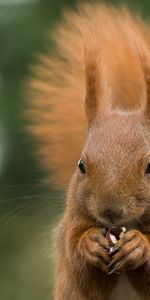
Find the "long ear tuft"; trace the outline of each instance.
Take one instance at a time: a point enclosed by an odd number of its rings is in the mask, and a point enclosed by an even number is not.
[[[147,44],[146,40],[143,40],[141,35],[138,39],[137,45],[142,69],[145,83],[145,94],[143,98],[145,99],[143,107],[145,117],[147,118],[145,119],[150,119],[150,56],[149,47]]]
[[[141,67],[143,74],[145,85],[145,90],[143,90],[143,100],[145,101],[141,101],[142,109],[142,110],[144,113],[145,118],[150,120],[150,57],[149,38],[149,29],[138,19],[137,22],[138,23],[133,24],[134,26],[134,34],[132,31],[132,39],[134,42],[136,49],[138,53],[139,58]],[[131,30],[127,33],[131,34]]]
[[[98,110],[100,94],[100,83],[101,81],[100,76],[101,78],[100,71],[100,56],[99,49],[93,46],[90,50],[87,46],[85,49],[85,70],[86,86],[85,105],[85,109],[89,125],[93,122],[96,117]]]
[[[147,50],[146,48],[145,51],[145,55],[143,55],[143,69],[145,81],[146,87],[146,101],[144,109],[144,114],[146,118],[146,119],[150,121],[150,54]]]

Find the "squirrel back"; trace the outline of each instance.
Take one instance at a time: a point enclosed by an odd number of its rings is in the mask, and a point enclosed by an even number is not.
[[[44,167],[49,170],[54,170],[53,176],[56,184],[63,187],[67,184],[79,158],[86,136],[89,120],[94,113],[96,102],[92,99],[100,97],[102,107],[109,106],[114,109],[116,108],[128,111],[143,108],[146,102],[147,92],[149,85],[149,77],[148,77],[150,57],[149,50],[149,28],[135,15],[122,6],[118,8],[101,4],[93,4],[86,3],[78,5],[77,11],[65,11],[63,21],[57,26],[53,36],[54,43],[56,47],[54,54],[40,55],[39,62],[32,70],[32,76],[27,84],[27,95],[29,102],[28,118],[33,123],[28,127],[37,142],[38,140],[38,154],[43,163]],[[85,98],[94,103],[91,108],[89,114],[86,107]],[[87,118],[84,112],[84,105],[87,113]]]

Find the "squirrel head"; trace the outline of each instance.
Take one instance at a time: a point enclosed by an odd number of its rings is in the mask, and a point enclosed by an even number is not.
[[[88,130],[87,139],[78,164],[78,168],[75,176],[76,180],[75,189],[75,199],[85,213],[105,226],[126,226],[144,219],[145,223],[150,213],[150,150],[149,123],[149,95],[143,92],[145,86],[149,84],[147,81],[149,77],[145,75],[141,97],[144,95],[145,99],[140,107],[135,95],[135,101],[128,102],[127,106],[129,109],[124,108],[120,110],[118,102],[118,107],[111,102],[111,97],[114,93],[108,94],[109,90],[105,91],[106,87],[104,83],[100,85],[101,79],[97,65],[94,60],[96,56],[91,56],[87,66],[87,78],[86,82],[87,84],[85,102],[85,109],[88,121]],[[133,86],[127,88],[126,98],[131,95],[130,90]],[[136,89],[137,83],[132,89]],[[147,93],[149,92],[147,87]]]
[[[32,123],[29,129],[35,138],[39,140],[41,146],[36,148],[46,170],[52,170],[50,178],[57,186],[65,188],[73,171],[75,162],[81,157],[77,170],[70,185],[69,201],[75,201],[69,205],[74,211],[75,203],[92,218],[106,225],[122,225],[137,220],[150,220],[150,178],[149,174],[150,146],[150,49],[149,29],[139,17],[135,16],[123,7],[118,8],[91,4],[80,4],[77,12],[66,12],[63,21],[56,31],[54,40],[57,47],[56,56],[40,56],[40,63],[33,73],[37,74],[27,89],[30,96],[31,109],[29,115]],[[88,123],[88,131],[86,142],[82,148],[86,122],[81,103],[84,96],[85,102],[85,110]]]
[[[78,169],[76,175],[77,180],[76,189],[76,199],[84,210],[93,218],[103,224],[110,226],[116,226],[128,224],[140,219],[150,211],[149,198],[150,200],[150,142],[147,138],[147,129],[141,114],[133,112],[129,113],[115,111],[107,116],[95,121],[89,129],[87,141],[78,164]]]

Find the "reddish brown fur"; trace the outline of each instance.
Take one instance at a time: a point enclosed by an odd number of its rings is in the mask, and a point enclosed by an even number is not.
[[[117,287],[118,281],[125,274],[141,299],[150,299],[150,206],[149,202],[150,194],[149,178],[144,174],[150,154],[149,121],[150,117],[149,113],[150,39],[150,32],[149,25],[142,22],[139,17],[133,15],[125,8],[116,8],[103,5],[87,3],[79,6],[77,12],[65,12],[65,20],[56,30],[54,37],[57,47],[57,54],[52,57],[41,57],[40,63],[34,70],[34,78],[30,83],[29,94],[31,101],[30,117],[35,123],[29,128],[40,143],[39,154],[42,158],[45,166],[49,169],[54,169],[57,184],[64,186],[75,168],[77,160],[81,156],[85,163],[86,175],[76,170],[71,180],[69,187],[66,211],[64,217],[57,230],[56,245],[56,253],[57,267],[55,283],[55,300],[103,300],[110,299],[113,289]],[[126,226],[128,232],[116,243],[116,250],[111,257],[108,250],[109,242],[103,233],[103,229],[108,226]],[[119,271],[122,275],[107,275],[110,267],[112,272]],[[115,213],[115,217],[108,217],[107,211]],[[86,119],[87,117],[88,128],[85,140]],[[85,118],[83,110],[84,102],[86,114]],[[113,299],[122,299],[121,293],[118,298]]]

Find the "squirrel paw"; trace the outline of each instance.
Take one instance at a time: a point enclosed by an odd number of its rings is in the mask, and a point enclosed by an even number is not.
[[[108,240],[103,236],[102,231],[100,228],[90,228],[89,230],[84,233],[79,242],[79,250],[80,254],[87,262],[89,264],[104,271],[104,272],[108,273],[108,265],[110,261],[110,258],[108,249],[110,248]]]
[[[112,254],[111,261],[108,266],[109,270],[108,274],[119,273],[123,270],[128,269],[135,269],[144,264],[145,262],[150,260],[150,246],[149,242],[146,237],[140,231],[136,230],[131,230],[124,234],[124,235],[116,244],[111,254],[111,256]]]

